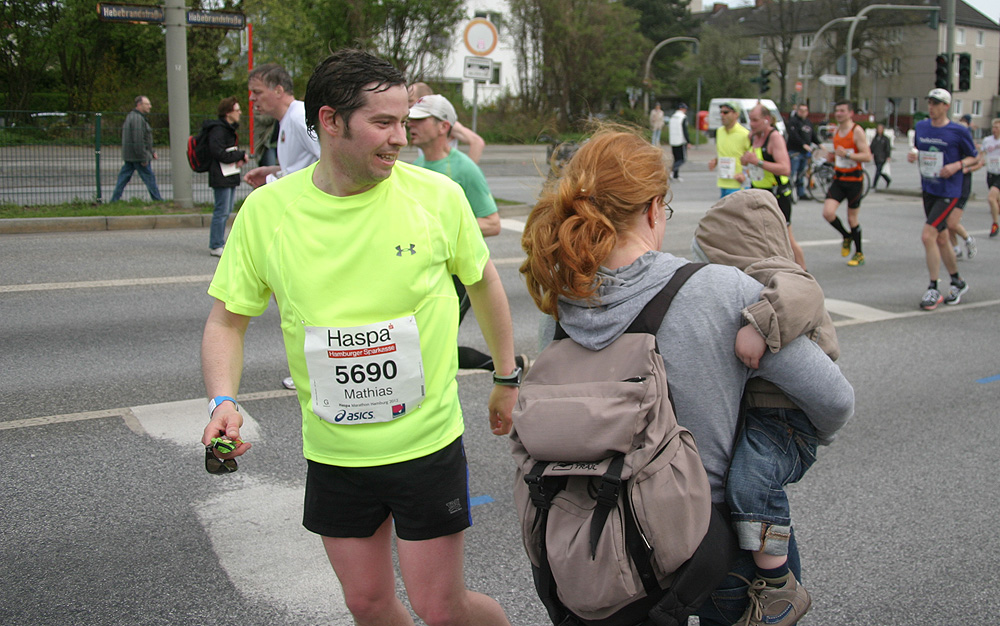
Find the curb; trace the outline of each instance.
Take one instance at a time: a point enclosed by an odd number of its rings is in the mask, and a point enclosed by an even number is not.
[[[44,218],[10,218],[0,219],[0,234],[26,234],[41,233],[156,229],[197,228],[210,227],[212,214],[171,214],[164,215],[108,216]],[[228,219],[230,226],[235,214]]]

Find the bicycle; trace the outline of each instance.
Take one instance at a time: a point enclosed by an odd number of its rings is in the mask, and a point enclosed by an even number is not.
[[[812,153],[803,176],[806,180],[805,187],[807,192],[811,199],[823,202],[834,177],[835,172],[833,162],[827,160],[827,151],[821,148],[816,148]],[[862,199],[867,196],[871,189],[871,176],[868,171],[862,168]]]

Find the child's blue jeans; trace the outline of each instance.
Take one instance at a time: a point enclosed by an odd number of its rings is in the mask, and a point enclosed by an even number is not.
[[[746,411],[745,425],[737,440],[728,476],[726,496],[732,515],[733,526],[743,550],[760,551],[772,555],[787,555],[791,524],[789,504],[784,486],[799,480],[815,461],[818,440],[815,429],[802,410],[774,408],[751,408]]]

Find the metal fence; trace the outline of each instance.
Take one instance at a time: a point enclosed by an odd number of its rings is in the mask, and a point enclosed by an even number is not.
[[[90,112],[52,112],[0,110],[0,203],[26,206],[80,201],[98,203],[110,201],[123,162],[121,158],[121,129],[127,112],[96,113]],[[167,114],[149,114],[148,118],[153,129],[156,158],[151,165],[162,197],[168,200],[173,198]],[[208,187],[208,173],[192,173],[193,202],[210,204],[213,200],[212,190]],[[150,200],[149,193],[136,172],[124,190],[122,201],[135,198]],[[252,189],[243,182],[236,190],[236,200],[243,199]],[[192,116],[190,128],[198,131],[205,116]],[[239,142],[245,146],[247,140],[244,130]]]

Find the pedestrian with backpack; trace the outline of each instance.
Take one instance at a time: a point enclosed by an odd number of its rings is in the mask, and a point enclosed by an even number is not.
[[[214,208],[210,231],[209,249],[212,256],[221,257],[225,242],[225,228],[234,204],[235,189],[241,182],[239,168],[247,162],[246,153],[238,147],[237,131],[241,114],[241,107],[236,97],[227,97],[220,102],[218,108],[218,119],[206,121],[209,164],[209,185],[214,191]]]
[[[581,147],[558,180],[544,190],[526,224],[521,243],[528,257],[521,267],[530,295],[547,318],[542,329],[543,336],[551,338],[557,321],[568,337],[587,350],[598,351],[618,341],[636,317],[688,262],[661,251],[670,215],[668,173],[662,153],[633,132],[606,125]],[[734,267],[708,265],[693,273],[679,288],[654,337],[662,361],[678,425],[691,432],[707,475],[713,508],[725,512],[725,484],[738,425],[743,388],[749,379],[759,377],[773,382],[816,422],[844,421],[853,413],[854,391],[835,364],[808,338],[800,337],[760,359],[759,369],[751,370],[735,356],[733,347],[739,330],[745,323],[742,311],[759,300],[762,285]],[[679,624],[693,611],[704,625],[733,625],[747,609],[749,581],[755,577],[753,558],[733,547],[731,572],[702,606],[678,609],[660,606],[645,619],[626,623]],[[789,567],[800,577],[794,533],[789,540]],[[522,396],[528,395],[538,371],[543,352],[522,385]],[[654,553],[670,549],[669,540],[651,544]],[[566,624],[581,623],[570,608]],[[558,561],[560,554],[549,552],[548,562]],[[566,363],[563,368],[572,370],[575,363]]]
[[[829,445],[844,421],[814,423],[799,407],[770,382],[755,377],[746,383],[744,425],[738,438],[729,471],[727,502],[741,548],[751,552],[757,571],[751,586],[751,602],[738,624],[750,626],[786,626],[796,623],[810,609],[810,594],[788,568],[788,547],[791,530],[790,508],[784,486],[799,481],[816,460],[817,445]],[[834,325],[825,307],[823,291],[814,278],[797,265],[784,227],[784,218],[773,195],[763,190],[742,190],[719,201],[700,219],[691,247],[697,259],[737,267],[764,285],[760,299],[742,312],[749,323],[738,330],[735,353],[748,367],[756,368],[766,351],[775,352],[802,334],[815,341],[833,361],[840,355]]]

